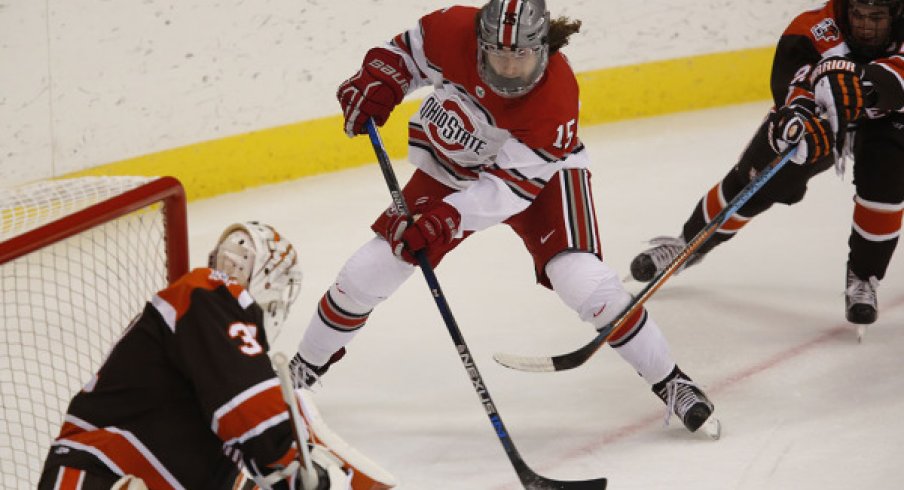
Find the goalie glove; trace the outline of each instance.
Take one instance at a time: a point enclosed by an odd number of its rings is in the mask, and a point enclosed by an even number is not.
[[[365,133],[364,124],[367,119],[372,117],[377,126],[381,126],[385,123],[392,111],[402,100],[409,89],[412,77],[401,56],[383,48],[372,48],[365,56],[361,69],[354,75],[340,84],[336,96],[342,108],[345,121],[344,130],[349,137]]]
[[[815,162],[830,155],[834,145],[835,138],[826,121],[815,116],[810,110],[803,106],[797,104],[782,107],[770,115],[768,130],[769,144],[778,155],[784,152],[791,146],[798,145],[796,154],[792,157],[791,161],[798,164],[806,164]]]

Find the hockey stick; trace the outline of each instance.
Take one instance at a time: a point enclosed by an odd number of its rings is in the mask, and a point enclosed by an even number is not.
[[[313,490],[317,488],[319,483],[318,475],[313,466],[311,454],[307,442],[307,432],[302,425],[303,424],[297,401],[294,394],[288,360],[284,354],[277,352],[271,358],[280,383],[281,392],[288,409],[294,438],[299,450],[299,462],[302,466],[303,470],[301,474],[302,488],[306,490]]]
[[[553,480],[539,475],[529,468],[517,450],[497,410],[484,381],[478,370],[471,353],[458,327],[432,268],[423,250],[413,253],[420,267],[458,352],[459,358],[469,374],[471,382],[508,457],[524,487],[529,490],[551,490],[555,489],[572,490],[602,490],[606,488],[607,482],[606,477],[588,480],[566,481]],[[372,119],[368,119],[366,126],[376,156],[397,211],[410,220],[411,215],[378,132]]]
[[[744,187],[741,192],[694,237],[666,268],[661,271],[629,304],[614,320],[599,330],[597,335],[590,342],[576,350],[565,354],[548,357],[537,357],[500,353],[494,354],[494,359],[501,365],[517,370],[533,372],[551,372],[572,369],[583,364],[606,342],[610,335],[641,309],[644,304],[662,285],[673,274],[732,216],[782,168],[793,156],[798,147],[794,146],[775,159],[766,169]]]

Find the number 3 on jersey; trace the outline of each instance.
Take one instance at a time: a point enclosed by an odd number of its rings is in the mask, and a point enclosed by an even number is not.
[[[556,140],[553,146],[559,149],[564,149],[570,146],[574,137],[574,128],[576,121],[575,119],[571,119],[566,124],[562,124],[557,127],[557,135]]]
[[[234,323],[229,326],[228,332],[231,338],[238,338],[242,341],[242,345],[238,348],[241,352],[249,356],[254,356],[262,353],[263,349],[256,337],[258,326],[241,323]]]

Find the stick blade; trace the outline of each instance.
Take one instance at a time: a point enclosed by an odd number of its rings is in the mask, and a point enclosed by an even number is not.
[[[598,478],[587,480],[574,480],[566,481],[550,479],[536,474],[531,471],[528,475],[518,474],[526,490],[604,490],[607,486],[607,478]]]
[[[556,371],[552,357],[539,356],[537,357],[503,353],[495,353],[492,358],[501,365],[511,369],[529,372],[551,372]]]
[[[493,357],[496,362],[511,369],[529,372],[552,372],[568,370],[583,365],[605,342],[609,332],[605,332],[600,334],[588,343],[576,350],[565,354],[550,357],[538,356],[529,356],[501,353],[496,353]]]

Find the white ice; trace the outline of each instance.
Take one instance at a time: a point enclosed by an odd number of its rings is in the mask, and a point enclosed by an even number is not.
[[[813,179],[806,200],[792,207],[778,206],[758,218],[699,265],[669,280],[647,306],[664,330],[679,365],[708,391],[724,427],[722,440],[712,441],[687,433],[675,418],[667,428],[663,424],[664,407],[638,375],[606,346],[583,366],[568,372],[541,374],[515,372],[497,365],[490,356],[496,351],[540,355],[564,353],[586,343],[594,334],[548,290],[535,284],[529,255],[507,226],[492,228],[469,239],[436,270],[440,283],[513,441],[530,467],[546,476],[565,480],[607,476],[612,489],[758,490],[763,489],[901,489],[900,457],[904,454],[904,254],[899,250],[879,290],[880,315],[861,345],[843,315],[844,272],[853,205],[850,171],[843,181],[829,171]],[[314,396],[328,424],[351,444],[395,474],[402,489],[519,489],[515,474],[478,400],[419,271],[391,298],[377,308],[343,360],[328,373]],[[746,105],[584,128],[582,137],[594,161],[593,185],[606,260],[625,276],[631,259],[653,235],[676,234],[698,200],[733,164],[768,107],[763,102]],[[389,204],[389,194],[376,164],[361,168],[267,187],[193,203],[189,211],[193,265],[200,266],[220,230],[232,221],[257,219],[272,223],[300,249],[305,277],[303,292],[276,347],[292,354],[315,305],[347,257],[370,236],[369,222]],[[394,166],[403,184],[413,167],[401,160]],[[630,281],[626,286],[636,293],[643,285]]]

